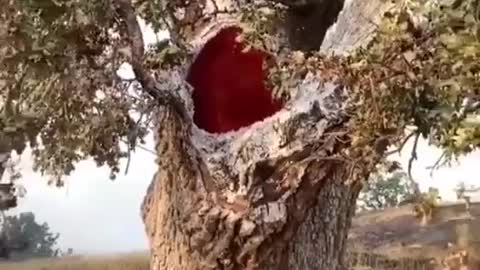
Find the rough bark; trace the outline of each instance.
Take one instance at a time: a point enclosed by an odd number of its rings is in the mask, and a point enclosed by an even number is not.
[[[344,172],[340,167],[337,172],[337,176],[330,180],[333,183],[324,187],[318,196],[318,200],[296,233],[289,245],[288,252],[288,268],[283,268],[289,270],[312,269],[342,269],[346,268],[344,259],[347,235],[358,194],[357,190],[343,184],[344,178],[339,175]],[[281,268],[271,268],[274,269],[283,269]]]
[[[364,1],[356,0],[349,0],[343,10],[342,10],[335,25],[329,29],[321,45],[321,51],[339,54],[347,53],[352,50],[367,43],[373,36],[374,31],[376,30],[381,17],[380,15],[392,8],[394,4],[393,1],[371,0],[367,5]]]
[[[217,208],[208,209],[204,217],[198,217],[192,209],[189,216],[182,216],[179,209],[185,209],[187,203],[194,209],[196,203],[199,208],[208,203],[193,189],[187,192],[176,188],[173,182],[191,174],[177,165],[179,170],[177,174],[165,176],[160,173],[156,175],[159,180],[151,186],[148,194],[153,195],[146,200],[155,208],[146,211],[145,220],[152,250],[152,269],[270,269],[274,270],[319,269],[342,269],[345,242],[357,193],[343,184],[343,170],[330,163],[325,164],[313,164],[305,177],[318,177],[327,181],[335,180],[322,188],[316,202],[311,196],[316,192],[313,188],[306,200],[326,207],[315,207],[308,211],[302,202],[298,202],[296,211],[289,209],[294,219],[284,224],[284,230],[272,235],[270,239],[263,239],[258,235],[253,235],[259,240],[267,241],[254,252],[265,261],[263,266],[256,268],[248,264],[248,257],[242,262],[242,252],[249,252],[249,242],[253,244],[255,237],[248,238],[247,234],[249,225],[234,219],[238,217],[226,216],[225,210]],[[234,241],[246,238],[243,245]],[[191,198],[180,197],[179,193]],[[325,174],[324,170],[329,170],[331,173]],[[230,207],[242,207],[237,204]],[[196,178],[192,174],[190,179]]]
[[[321,99],[316,104],[299,113],[294,110],[287,112],[290,116],[283,119],[278,116],[257,125],[254,134],[248,128],[242,133],[224,137],[208,136],[199,141],[194,127],[183,124],[180,117],[172,109],[164,108],[159,112],[157,147],[159,169],[147,192],[142,211],[152,252],[152,269],[341,269],[345,241],[359,187],[344,184],[349,172],[347,163],[334,153],[346,145],[337,137],[342,133],[335,120],[342,119],[341,109],[329,110],[323,105],[331,103]],[[331,88],[331,94],[325,87],[326,94],[323,98],[330,98],[338,88]],[[308,128],[297,126],[300,119]],[[200,149],[214,143],[216,148]],[[287,142],[284,134],[294,135]],[[316,204],[326,206],[311,209]]]
[[[181,102],[163,102],[158,111],[156,138],[159,168],[149,187],[142,206],[142,214],[152,254],[151,268],[155,270],[255,269],[276,270],[344,269],[345,244],[360,186],[349,182],[352,166],[341,154],[350,145],[344,128],[347,118],[345,111],[345,88],[331,83],[324,84],[313,74],[307,75],[292,92],[292,97],[281,111],[264,121],[238,131],[220,135],[208,134],[198,129],[192,122],[193,111],[190,90],[184,80],[188,67],[176,67],[166,71],[159,71],[155,82],[140,68],[143,50],[132,40],[133,69],[147,92],[174,100],[180,98]],[[205,9],[198,13],[198,3],[187,5],[173,21],[182,26],[176,29],[174,38],[183,39],[194,48],[199,48],[222,27],[240,23],[234,12],[224,12],[239,9],[242,1],[217,1],[213,8],[207,4]],[[342,12],[336,29],[327,33],[326,42],[339,43],[337,53],[345,50],[350,39],[344,38],[359,32],[351,26],[359,22],[348,12]],[[127,21],[131,16],[127,0],[117,0]],[[139,27],[129,27],[130,36],[138,38]],[[318,39],[304,43],[304,48],[318,46]],[[172,0],[170,8],[175,9],[178,3]],[[191,22],[197,27],[184,27]],[[197,15],[203,20],[194,20]]]

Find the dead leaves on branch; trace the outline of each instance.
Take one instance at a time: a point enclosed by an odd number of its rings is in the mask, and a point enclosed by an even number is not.
[[[370,160],[377,155],[373,145],[381,138],[387,138],[389,143],[403,145],[404,129],[409,126],[416,126],[416,133],[445,149],[444,157],[448,159],[460,154],[467,153],[480,146],[480,123],[478,114],[480,107],[480,67],[477,60],[480,52],[479,33],[480,25],[475,16],[476,9],[471,7],[476,1],[464,1],[455,7],[430,5],[427,1],[422,5],[408,2],[385,14],[374,38],[366,47],[357,50],[347,57],[341,58],[321,55],[307,56],[305,63],[314,62],[314,67],[309,71],[317,71],[319,77],[333,78],[324,74],[334,74],[334,78],[350,89],[350,133],[352,140],[351,150],[355,156]],[[271,72],[282,74],[282,69],[292,74],[308,67],[309,63],[298,66],[290,65],[291,70],[283,68],[273,68]],[[427,24],[418,23],[420,17],[427,20]],[[272,77],[283,78],[278,74]],[[275,80],[274,84],[281,83]]]

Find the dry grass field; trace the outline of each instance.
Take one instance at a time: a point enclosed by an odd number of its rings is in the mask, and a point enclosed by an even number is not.
[[[136,253],[134,254],[127,254],[104,257],[75,257],[55,259],[41,259],[18,263],[0,263],[0,270],[149,270],[148,254],[144,253]],[[350,269],[355,270],[384,270],[386,265],[384,259],[380,258],[376,255],[371,256],[363,254],[355,258],[350,258]],[[419,265],[415,268],[415,262],[418,261],[414,259],[408,260],[398,263],[394,266],[390,265],[387,270],[428,270],[423,266]],[[369,268],[365,264],[371,265]]]
[[[40,259],[17,263],[0,263],[0,269],[3,270],[149,270],[149,263],[148,254],[144,253],[134,253],[130,254],[122,254],[113,256],[71,257],[56,259]]]
[[[383,211],[373,211],[358,215],[353,221],[349,237],[349,251],[347,258],[349,269],[356,270],[433,270],[432,259],[444,258],[451,250],[447,247],[447,243],[463,243],[467,248],[472,259],[476,262],[480,262],[480,231],[476,228],[480,227],[480,203],[474,203],[470,211],[472,216],[464,217],[464,206],[455,204],[442,206],[437,209],[437,217],[427,226],[420,226],[413,215],[410,206],[404,206]],[[146,252],[140,253],[121,254],[109,256],[78,257],[68,257],[57,259],[34,260],[18,263],[0,263],[0,270],[147,270],[149,266],[149,254]],[[480,267],[466,268],[472,270],[480,269]]]

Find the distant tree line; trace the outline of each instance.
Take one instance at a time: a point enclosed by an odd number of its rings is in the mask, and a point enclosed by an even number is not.
[[[415,183],[411,180],[406,172],[400,167],[398,163],[393,163],[393,166],[381,167],[377,172],[370,175],[370,179],[364,185],[362,192],[361,192],[357,201],[357,211],[373,210],[399,206],[401,202],[412,196],[416,193],[418,188]]]
[[[73,250],[69,249],[65,252],[55,247],[60,234],[52,232],[49,226],[46,222],[40,223],[35,219],[35,215],[31,212],[25,212],[17,215],[3,215],[3,220],[0,232],[0,259],[19,261],[35,258],[56,257],[73,254]]]
[[[390,171],[389,167],[381,167],[377,172],[370,175],[369,182],[365,183],[357,201],[357,211],[373,210],[399,206],[409,201],[418,194],[420,193],[418,186],[402,168],[396,164],[394,169]],[[471,197],[480,193],[480,187],[475,185],[468,185],[461,180],[453,190],[456,194],[456,200],[465,201],[467,209],[468,207],[469,209]],[[431,190],[436,190],[435,188],[431,188]]]

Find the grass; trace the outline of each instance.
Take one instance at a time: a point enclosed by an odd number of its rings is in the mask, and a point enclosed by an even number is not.
[[[0,269],[3,270],[149,270],[149,261],[148,254],[144,253],[132,253],[132,254],[109,256],[71,257],[56,259],[38,259],[15,263],[0,263]]]
[[[373,254],[362,252],[352,252],[347,255],[347,262],[349,266],[349,269],[356,270],[420,270],[428,270],[432,269],[432,263],[431,259],[405,258],[394,259],[384,256],[377,254]]]
[[[0,263],[0,270],[149,270],[149,259],[147,253],[134,253],[130,254],[110,256],[73,257],[69,257],[58,259],[39,259],[16,263]],[[381,270],[385,269],[392,270],[425,270],[429,269],[422,261],[414,259],[392,260],[380,255],[367,254],[363,253],[355,253],[347,258],[350,263],[350,269],[355,270]]]

